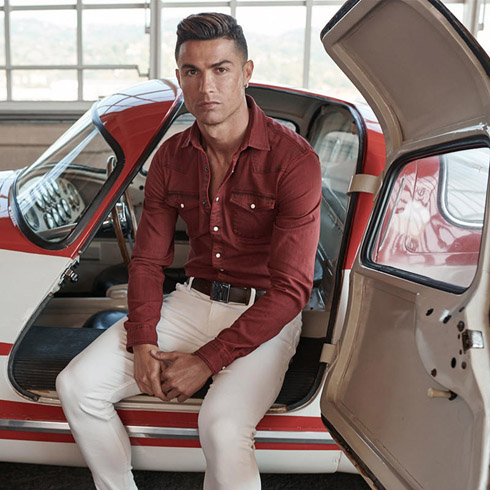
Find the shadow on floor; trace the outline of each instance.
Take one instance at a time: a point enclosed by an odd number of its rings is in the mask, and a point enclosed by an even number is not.
[[[80,468],[10,463],[0,463],[0,473],[7,490],[95,490],[90,473],[86,468]],[[325,488],[332,490],[369,490],[368,486],[360,476],[340,473],[333,474],[262,474],[262,490],[307,490]],[[203,473],[135,471],[135,479],[139,490],[198,490],[202,488]]]

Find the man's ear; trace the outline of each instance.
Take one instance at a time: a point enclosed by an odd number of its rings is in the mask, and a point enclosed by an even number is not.
[[[180,73],[179,69],[175,69],[175,74],[178,81],[179,86],[181,85],[180,74]]]
[[[254,64],[252,60],[249,60],[244,64],[243,69],[244,78],[245,86],[249,82],[252,76],[254,67]]]

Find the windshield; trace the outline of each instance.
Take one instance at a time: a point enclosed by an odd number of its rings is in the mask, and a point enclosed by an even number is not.
[[[47,242],[59,242],[65,239],[75,227],[107,179],[106,169],[109,162],[116,163],[115,153],[92,122],[90,114],[87,113],[73,126],[32,165],[21,175],[16,184],[16,197],[18,208],[26,224],[38,236]]]

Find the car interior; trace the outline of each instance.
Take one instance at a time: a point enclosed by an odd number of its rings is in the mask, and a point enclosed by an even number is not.
[[[254,86],[248,89],[260,107],[270,116],[298,132],[310,142],[320,158],[322,170],[321,230],[310,301],[304,309],[302,335],[296,354],[292,360],[281,391],[271,410],[281,412],[295,409],[307,403],[320,388],[324,370],[320,358],[332,312],[336,310],[340,291],[346,239],[349,233],[352,214],[347,191],[352,175],[358,171],[362,160],[362,131],[357,114],[349,106],[312,95]],[[23,331],[12,351],[9,367],[10,379],[18,391],[34,399],[53,403],[57,398],[55,387],[56,376],[72,358],[110,326],[127,314],[127,267],[122,259],[114,229],[114,213],[103,224],[80,258],[76,282],[67,282],[42,305]],[[52,154],[48,162],[34,168],[21,186],[18,198],[24,205],[27,224],[45,240],[59,241],[70,234],[83,203],[89,203],[100,190],[107,178],[106,168],[113,155],[87,128],[82,128],[67,150],[59,149]],[[134,238],[129,211],[133,210],[137,220],[141,213],[146,175],[151,159],[150,155],[118,204],[115,211],[130,251]],[[183,221],[179,218],[175,233],[175,261],[165,272],[164,294],[171,292],[177,282],[186,281],[184,266],[188,251],[188,239]],[[157,142],[153,154],[166,138],[192,124],[193,117],[182,107],[162,140]],[[144,394],[123,401],[122,405],[138,402],[161,408],[163,402]],[[208,384],[185,403],[199,405],[209,385]],[[80,162],[84,141],[91,157]],[[56,170],[60,161],[64,162],[63,171]],[[43,203],[43,192],[48,195]],[[46,217],[46,210],[50,211],[50,217]]]

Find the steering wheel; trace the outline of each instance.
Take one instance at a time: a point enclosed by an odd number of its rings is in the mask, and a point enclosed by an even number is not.
[[[137,222],[133,204],[129,191],[129,188],[127,188],[117,203],[116,203],[111,211],[111,220],[116,236],[118,244],[124,264],[128,267],[131,259],[131,254],[137,229]],[[117,162],[115,156],[111,155],[107,160],[107,171],[108,175],[113,171]],[[130,251],[128,251],[123,230],[123,222],[128,232],[130,247]]]
[[[131,252],[128,250],[123,230],[123,221],[125,224],[129,235],[130,249],[132,250],[137,228],[137,222],[133,204],[130,196],[129,189],[126,189],[120,200],[117,202],[111,211],[111,218],[120,251],[125,265],[128,267],[131,259]]]

